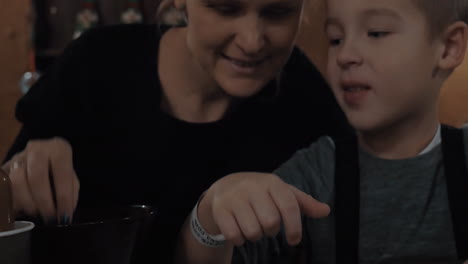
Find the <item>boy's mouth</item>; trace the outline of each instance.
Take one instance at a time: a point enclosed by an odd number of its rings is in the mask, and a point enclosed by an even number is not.
[[[344,79],[340,81],[340,85],[343,90],[347,92],[357,92],[361,91],[370,90],[370,85],[367,83],[366,82],[349,79]]]
[[[341,85],[341,89],[344,91],[344,95],[343,100],[344,98],[345,103],[351,106],[357,106],[362,104],[367,97],[368,93],[371,89],[370,85],[366,83],[362,82],[348,80],[346,81],[342,81],[340,85]]]

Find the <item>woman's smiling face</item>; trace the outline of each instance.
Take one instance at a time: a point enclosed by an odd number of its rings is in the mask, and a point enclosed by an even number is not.
[[[218,85],[227,94],[234,97],[248,97],[257,93],[271,80],[275,78],[291,54],[298,32],[302,16],[304,0],[176,0],[177,5],[185,4],[188,16],[187,35],[187,45],[194,59],[201,67]]]

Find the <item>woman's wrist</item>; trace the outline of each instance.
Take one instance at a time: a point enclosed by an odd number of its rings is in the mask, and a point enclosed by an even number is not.
[[[225,239],[223,235],[217,230],[219,230],[214,222],[210,216],[211,209],[204,206],[200,212],[199,207],[204,197],[205,198],[203,194],[192,211],[190,219],[190,227],[193,238],[206,247],[217,248],[225,246]],[[199,218],[199,214],[205,220],[203,225]]]
[[[198,211],[197,213],[200,223],[208,233],[213,235],[220,234],[221,232],[219,228],[215,222],[212,216],[212,210],[210,200],[211,202],[211,194],[208,190],[202,197],[199,202],[198,207]]]

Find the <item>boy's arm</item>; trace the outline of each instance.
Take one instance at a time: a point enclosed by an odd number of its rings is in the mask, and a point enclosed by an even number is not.
[[[210,234],[223,234],[227,241],[224,246],[216,248],[210,248],[199,243],[192,235],[190,221],[186,222],[181,232],[177,253],[176,263],[193,264],[204,263],[230,263],[233,252],[233,245],[242,246],[246,240],[257,241],[264,235],[271,237],[275,237],[284,224],[286,237],[288,245],[297,245],[302,239],[301,212],[312,218],[319,218],[327,216],[330,211],[328,205],[321,203],[294,187],[284,182],[276,175],[263,173],[236,173],[224,177],[211,186],[200,201],[198,212],[198,216],[201,226]]]

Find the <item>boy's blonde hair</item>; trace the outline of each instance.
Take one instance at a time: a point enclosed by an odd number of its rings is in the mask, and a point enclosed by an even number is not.
[[[449,25],[457,21],[462,21],[468,24],[468,0],[413,0],[416,4],[423,12],[428,20],[429,32],[432,39],[442,33]]]

